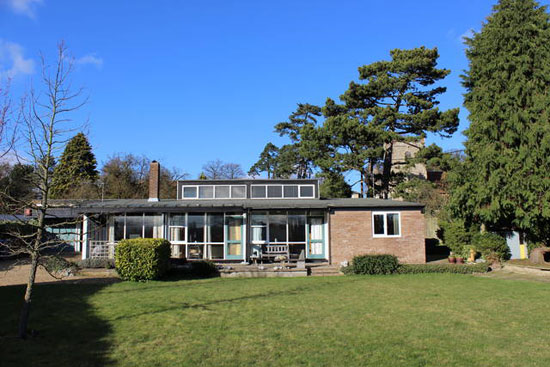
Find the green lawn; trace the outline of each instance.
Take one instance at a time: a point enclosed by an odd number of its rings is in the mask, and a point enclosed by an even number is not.
[[[105,365],[132,366],[458,366],[550,366],[548,309],[550,297],[550,287],[543,283],[482,278],[467,275],[425,274],[370,277],[358,277],[255,279],[218,279],[115,284],[111,285],[41,285],[37,287],[30,325],[39,331],[38,336],[24,342],[13,338],[23,287],[0,287],[0,366],[101,366]]]

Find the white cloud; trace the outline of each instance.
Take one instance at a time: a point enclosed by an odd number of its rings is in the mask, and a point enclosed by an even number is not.
[[[30,58],[25,58],[23,52],[23,48],[18,44],[0,39],[0,77],[5,77],[12,78],[19,74],[30,74],[34,72],[34,61]]]
[[[103,59],[99,57],[94,54],[89,54],[75,60],[76,64],[83,65],[88,65],[88,64],[96,66],[99,70],[103,65]]]
[[[35,9],[36,5],[41,4],[44,0],[0,0],[0,1],[5,3],[8,7],[12,9],[12,11],[18,14],[25,15],[31,18],[35,18]]]

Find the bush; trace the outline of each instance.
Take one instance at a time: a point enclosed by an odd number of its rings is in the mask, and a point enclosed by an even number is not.
[[[146,239],[139,238],[120,241],[116,247],[115,254],[115,267],[118,273],[123,280],[128,280],[137,281],[159,279],[168,271],[170,262],[171,250],[171,246],[169,241],[162,239]]]
[[[448,273],[463,274],[484,273],[489,270],[489,263],[478,263],[472,265],[462,264],[415,264],[401,264],[397,270],[397,273],[402,274],[410,274],[433,273]]]
[[[397,257],[392,255],[361,255],[353,258],[351,265],[342,270],[347,274],[360,274],[364,275],[385,274],[390,274],[395,272],[399,265]]]
[[[470,229],[466,228],[463,222],[459,220],[452,220],[448,221],[439,221],[440,230],[438,231],[438,235],[442,241],[444,245],[448,247],[454,254],[462,255],[465,251],[465,247],[471,243],[472,239],[473,233]]]
[[[100,268],[111,269],[115,268],[115,263],[114,259],[102,258],[87,258],[89,259],[85,259],[78,262],[79,267],[84,268]]]
[[[475,235],[473,239],[473,243],[477,251],[479,251],[486,259],[491,260],[499,260],[497,261],[507,260],[511,257],[510,250],[508,246],[505,238],[497,234],[488,232],[484,232]]]
[[[76,264],[58,256],[41,256],[39,264],[45,268],[48,273],[53,274],[59,274],[63,273],[68,274],[73,274],[78,271],[78,267]]]
[[[190,275],[201,277],[211,277],[220,274],[216,266],[213,262],[204,260],[202,261],[195,261],[191,263]]]

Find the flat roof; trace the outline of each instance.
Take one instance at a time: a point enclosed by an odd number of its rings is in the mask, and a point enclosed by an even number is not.
[[[93,213],[104,212],[145,211],[149,212],[164,211],[179,211],[183,210],[190,211],[222,209],[234,210],[291,209],[384,209],[388,208],[395,209],[423,209],[423,204],[411,202],[370,198],[347,198],[343,199],[298,199],[294,200],[288,199],[209,199],[177,200],[172,199],[162,200],[155,202],[144,199],[120,199],[75,201],[70,205],[81,213],[89,212]]]

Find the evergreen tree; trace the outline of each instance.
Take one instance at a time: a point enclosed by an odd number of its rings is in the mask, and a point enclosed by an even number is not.
[[[550,18],[545,7],[532,0],[501,0],[494,8],[480,32],[466,39],[469,68],[463,76],[463,83],[467,90],[464,103],[469,112],[470,127],[465,131],[466,162],[453,177],[453,189],[451,197],[451,208],[454,215],[462,217],[469,222],[475,222],[499,229],[518,229],[548,242],[550,235],[550,182],[548,174],[550,165]]]
[[[271,143],[267,143],[263,150],[260,154],[259,160],[251,167],[248,173],[251,176],[257,176],[262,172],[266,172],[268,178],[275,178],[276,163],[277,156],[279,152],[279,148]]]
[[[313,170],[313,163],[311,159],[301,154],[300,150],[301,144],[301,132],[306,126],[312,128],[317,125],[317,118],[323,115],[320,107],[305,103],[307,104],[298,104],[297,110],[290,115],[288,121],[282,122],[275,125],[275,130],[281,136],[288,136],[293,144],[283,146],[279,156],[282,160],[279,165],[284,167],[285,171],[279,173],[289,176],[294,173],[297,178],[307,178],[311,177]],[[289,173],[289,167],[291,172]]]
[[[331,172],[325,172],[317,175],[323,179],[320,188],[320,198],[350,198],[352,195],[352,189],[350,185],[346,182],[344,177],[342,174]]]
[[[51,191],[52,197],[59,198],[65,198],[70,197],[73,192],[82,185],[95,184],[98,178],[97,163],[91,147],[86,136],[82,133],[77,133],[67,144],[59,162],[54,171],[52,182]]]

